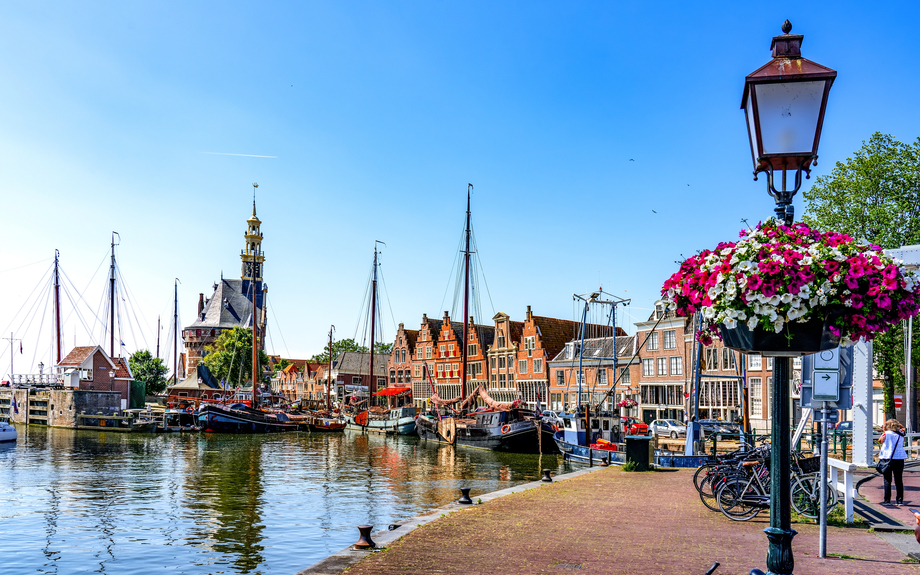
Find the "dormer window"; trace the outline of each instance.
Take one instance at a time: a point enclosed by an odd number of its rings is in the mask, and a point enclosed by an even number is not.
[[[224,298],[223,301],[223,308],[225,309],[229,309],[229,302],[228,298]]]

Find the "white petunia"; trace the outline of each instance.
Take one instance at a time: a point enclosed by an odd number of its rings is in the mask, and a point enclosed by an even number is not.
[[[747,326],[749,330],[754,330],[758,324],[760,320],[755,316],[751,316],[747,321]]]

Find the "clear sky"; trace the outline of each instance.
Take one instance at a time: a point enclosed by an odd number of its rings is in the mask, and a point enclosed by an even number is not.
[[[920,11],[915,2],[481,2],[4,2],[0,10],[0,195],[5,234],[0,242],[0,330],[24,342],[15,371],[50,357],[50,320],[30,298],[59,248],[63,269],[95,311],[102,297],[111,232],[119,232],[118,262],[132,298],[135,329],[126,351],[155,346],[157,314],[168,324],[177,277],[182,324],[192,323],[200,291],[208,295],[219,276],[238,277],[245,221],[251,212],[252,182],[258,182],[270,307],[270,352],[305,358],[321,350],[331,323],[338,338],[355,336],[375,240],[383,240],[385,336],[391,341],[398,321],[417,329],[422,313],[437,317],[451,307],[451,273],[464,221],[466,184],[474,183],[473,221],[490,298],[482,296],[483,322],[501,310],[520,320],[529,304],[537,315],[573,318],[572,294],[603,288],[633,301],[621,326],[645,317],[680,257],[735,236],[744,225],[773,215],[764,177],[755,183],[740,99],[745,75],[770,60],[770,41],[787,17],[804,40],[803,56],[839,71],[829,101],[816,175],[826,174],[878,130],[908,142],[920,135],[917,22]],[[65,305],[65,349],[93,342]],[[9,342],[1,342],[0,373],[8,371]]]

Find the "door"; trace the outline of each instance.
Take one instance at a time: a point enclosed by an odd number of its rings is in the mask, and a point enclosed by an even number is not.
[[[642,418],[645,423],[649,424],[656,419],[657,415],[656,410],[652,410],[642,409]]]

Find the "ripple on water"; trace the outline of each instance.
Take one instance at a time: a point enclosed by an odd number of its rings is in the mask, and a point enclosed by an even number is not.
[[[536,479],[543,467],[565,472],[561,458],[506,454],[423,443],[419,439],[340,434],[289,434],[266,436],[225,436],[206,434],[130,435],[18,426],[19,444],[0,447],[0,532],[5,548],[16,550],[4,557],[3,574],[66,574],[82,571],[125,574],[163,572],[182,574],[294,573],[355,541],[356,525],[366,523],[383,526],[457,499],[460,486],[471,486],[474,496]]]

